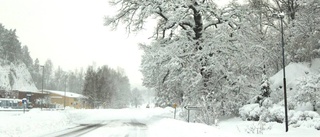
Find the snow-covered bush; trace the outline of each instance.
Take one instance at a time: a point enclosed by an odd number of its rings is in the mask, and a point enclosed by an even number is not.
[[[296,102],[296,109],[305,110],[313,110],[315,109],[313,105],[314,104],[316,104],[319,99],[320,101],[320,93],[318,89],[320,88],[320,74],[312,74],[312,73],[308,75],[297,80],[296,91],[297,93],[292,97],[292,101],[295,102]]]
[[[291,125],[299,126],[301,123],[301,121],[312,121],[313,119],[320,118],[319,114],[313,111],[290,111],[289,114],[289,124],[293,124]],[[299,124],[297,125],[294,124]]]
[[[320,130],[320,118],[315,118],[314,120],[313,118],[314,124],[315,129]]]
[[[268,108],[264,107],[260,107],[259,104],[247,104],[249,105],[245,105],[241,108],[239,110],[240,117],[244,120],[251,121],[274,122],[283,123],[284,121],[285,114],[284,113],[284,107],[280,105],[276,104],[275,104],[271,107]],[[298,111],[290,110],[288,114],[289,125],[290,125],[294,127],[298,127],[302,126],[303,127],[314,128],[318,130],[320,130],[320,116],[317,112],[311,111]],[[254,126],[252,126],[247,128],[246,132],[254,133],[259,131],[260,130],[258,125]]]
[[[262,133],[266,130],[271,130],[272,127],[269,125],[266,124],[268,123],[261,121],[260,121],[256,123],[252,123],[252,125],[248,125],[245,130],[248,134],[264,134]]]
[[[260,117],[261,113],[261,107],[260,109],[259,104],[248,104],[246,105],[245,105],[239,109],[239,112],[240,116],[243,120],[252,121],[258,121]]]
[[[272,106],[268,108],[264,107],[260,107],[259,104],[248,104],[239,109],[239,113],[241,118],[244,120],[252,121],[256,121],[261,120],[267,122],[275,122],[282,123],[284,119],[284,110],[283,106],[277,105],[272,105]]]
[[[273,107],[272,107],[268,109],[270,113],[270,120],[271,122],[275,122],[282,123],[284,120],[285,115],[284,112],[284,107],[276,104],[274,104]]]
[[[301,127],[314,128],[318,130],[320,130],[320,118],[315,118],[315,119],[303,121],[298,121],[297,124],[292,125],[295,127]]]

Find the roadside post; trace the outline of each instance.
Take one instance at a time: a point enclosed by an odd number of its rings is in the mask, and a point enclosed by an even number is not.
[[[176,110],[177,104],[175,103],[173,104],[174,112],[174,119],[176,119]]]
[[[29,92],[26,94],[26,108],[29,108],[28,101],[32,100],[31,99],[32,94]]]
[[[191,106],[185,106],[184,108],[188,110],[188,117],[187,120],[189,124],[190,118],[190,110],[199,110],[203,107]]]
[[[22,99],[23,109],[23,113],[25,113],[26,103],[27,105],[27,99],[25,98]]]

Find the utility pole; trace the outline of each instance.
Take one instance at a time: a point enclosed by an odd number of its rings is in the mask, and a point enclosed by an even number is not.
[[[283,83],[284,93],[284,97],[285,113],[285,118],[286,132],[288,132],[288,119],[287,104],[287,98],[286,85],[286,81],[285,66],[285,61],[284,46],[284,37],[283,24],[283,20],[284,16],[282,13],[280,16],[281,31],[282,37],[281,35],[282,47],[282,51],[283,61],[282,59],[283,67]]]
[[[283,23],[284,13],[280,12],[282,13],[277,14],[273,14],[272,16],[278,19],[280,19],[281,35],[282,52],[282,57],[283,73],[283,82],[284,94],[284,98],[285,114],[285,124],[286,132],[288,132],[288,114],[287,109],[288,111],[287,106],[287,99],[286,84],[285,63],[285,56],[284,52],[285,54],[284,47],[284,36]]]
[[[43,97],[41,101],[41,111],[43,107],[44,95],[43,87],[44,85],[44,66],[43,65],[39,67],[42,67],[42,93]]]
[[[65,86],[64,99],[64,109],[65,111],[66,103],[66,98],[67,84],[67,80],[68,76],[66,76],[65,79]]]

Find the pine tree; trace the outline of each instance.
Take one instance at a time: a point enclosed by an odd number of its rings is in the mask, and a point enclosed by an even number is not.
[[[96,107],[94,105],[96,98],[96,92],[95,94],[96,89],[94,88],[96,88],[95,83],[96,85],[96,78],[95,80],[96,74],[96,73],[92,66],[89,66],[86,73],[85,78],[84,86],[83,91],[83,95],[87,97],[89,102],[92,106],[92,107]]]
[[[264,64],[262,78],[261,87],[260,91],[261,91],[260,95],[257,98],[256,102],[260,104],[260,106],[266,105],[267,106],[271,104],[268,104],[269,99],[271,92],[270,86],[269,79],[266,74],[266,67]]]

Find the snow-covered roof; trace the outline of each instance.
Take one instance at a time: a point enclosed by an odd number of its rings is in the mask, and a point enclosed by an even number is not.
[[[86,97],[80,94],[69,92],[61,91],[49,90],[45,90],[43,91],[47,92],[59,95],[64,96],[71,98],[86,98]]]
[[[35,91],[31,90],[19,89],[13,89],[20,92],[24,92],[35,93],[41,94],[43,92],[36,90]]]

